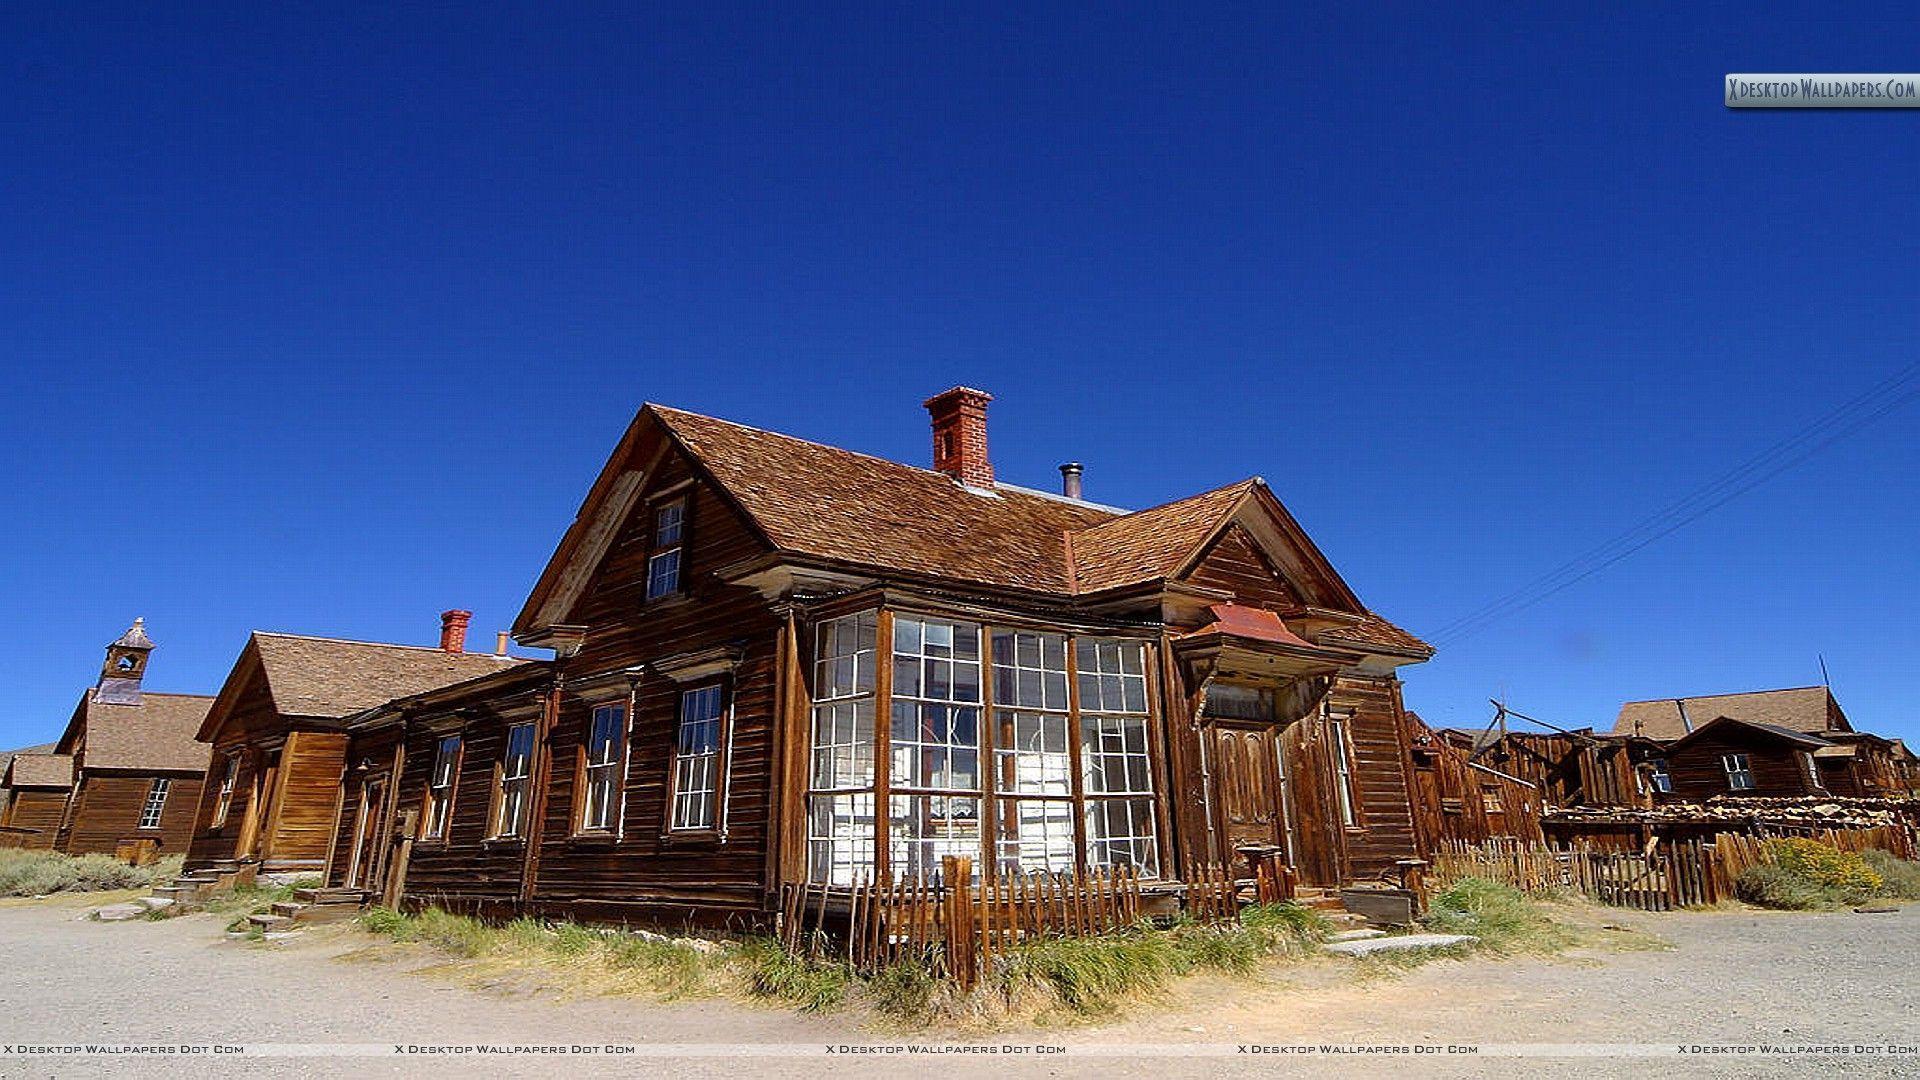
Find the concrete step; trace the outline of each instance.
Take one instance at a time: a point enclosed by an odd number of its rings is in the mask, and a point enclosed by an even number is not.
[[[1328,943],[1337,943],[1349,941],[1366,940],[1385,937],[1386,931],[1374,928],[1356,928],[1332,933],[1327,939]]]
[[[155,895],[137,898],[135,902],[145,907],[150,911],[164,910],[178,906],[178,901],[171,897]]]
[[[126,903],[105,906],[93,912],[93,917],[99,921],[108,922],[127,921],[145,916],[148,910],[144,905],[137,903]]]
[[[1410,934],[1334,942],[1324,946],[1323,951],[1339,955],[1362,957],[1375,954],[1445,947],[1477,942],[1479,938],[1469,935],[1435,934]]]

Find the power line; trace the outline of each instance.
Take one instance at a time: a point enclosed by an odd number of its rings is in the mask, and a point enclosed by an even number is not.
[[[1436,644],[1455,643],[1514,613],[1526,609],[1616,563],[1868,425],[1920,395],[1920,389],[1908,386],[1920,372],[1919,361],[1888,377],[1785,439],[1778,441],[1710,483],[1652,515],[1612,539],[1438,629],[1432,636]]]

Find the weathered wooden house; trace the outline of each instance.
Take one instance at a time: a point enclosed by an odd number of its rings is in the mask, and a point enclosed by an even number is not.
[[[53,847],[69,854],[112,853],[128,842],[146,841],[163,853],[183,853],[191,833],[193,811],[207,766],[208,749],[193,738],[212,701],[208,696],[151,692],[142,687],[153,645],[139,618],[121,638],[109,645],[97,685],[84,693],[54,751],[73,760],[73,787]]]
[[[1411,761],[1417,834],[1423,854],[1446,842],[1477,843],[1496,838],[1538,843],[1544,839],[1541,827],[1542,813],[1550,806],[1539,783],[1475,759],[1470,749],[1453,742],[1450,731],[1434,731],[1415,712],[1405,712],[1405,737]]]
[[[506,655],[465,652],[466,611],[445,612],[439,648],[363,642],[258,631],[253,632],[196,731],[203,753],[211,743],[212,763],[205,793],[193,813],[188,870],[252,863],[259,872],[290,874],[319,872],[327,868],[340,810],[348,741],[342,718],[389,699],[456,682],[517,663]]]
[[[1154,882],[1177,883],[1193,863],[1234,864],[1244,849],[1278,852],[1309,891],[1391,878],[1422,846],[1398,668],[1430,657],[1430,648],[1365,605],[1261,479],[1251,479],[1135,513],[1085,500],[1073,465],[1057,495],[1000,481],[987,454],[986,393],[959,387],[932,399],[933,469],[918,468],[656,405],[643,407],[605,465],[517,619],[515,637],[556,657],[378,706],[350,718],[346,795],[331,866],[333,884],[402,885],[409,902],[620,921],[764,922],[788,883],[828,886],[938,874],[943,855],[969,855],[979,875],[1132,867]]]
[[[21,751],[11,753],[0,776],[0,847],[50,849],[54,847],[73,789],[73,759],[69,756],[43,752]]]
[[[1613,735],[1654,740],[1662,748],[1652,760],[1660,798],[1693,801],[1719,794],[1824,794],[1867,797],[1902,795],[1914,792],[1914,772],[1903,743],[1856,730],[1827,686],[1786,689],[1624,703]],[[1737,722],[1701,736],[1707,727],[1722,719]]]
[[[1447,733],[1451,743],[1467,751],[1472,761],[1510,774],[1536,786],[1546,807],[1553,809],[1585,807],[1644,807],[1653,805],[1666,777],[1660,743],[1640,736],[1597,733],[1589,729],[1548,732],[1492,731]]]

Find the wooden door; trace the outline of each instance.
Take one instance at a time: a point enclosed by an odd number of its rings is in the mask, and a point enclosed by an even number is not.
[[[356,813],[353,846],[345,887],[371,890],[380,888],[388,849],[386,834],[388,776],[384,773],[367,776],[362,782]]]
[[[1213,763],[1214,811],[1226,858],[1237,861],[1234,850],[1241,845],[1271,845],[1290,849],[1284,776],[1273,725],[1249,726],[1214,724],[1208,731],[1210,757]]]

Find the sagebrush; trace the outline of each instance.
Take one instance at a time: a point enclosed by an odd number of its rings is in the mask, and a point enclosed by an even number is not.
[[[106,855],[96,854],[73,856],[50,851],[0,849],[0,896],[38,896],[64,892],[81,892],[145,888],[171,880],[181,873],[183,857],[177,855],[164,858],[146,867],[134,867]]]

